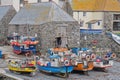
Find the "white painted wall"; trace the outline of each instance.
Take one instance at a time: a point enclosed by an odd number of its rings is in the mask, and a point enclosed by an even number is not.
[[[20,7],[20,0],[13,0],[13,6],[17,12],[19,11]]]
[[[103,29],[102,24],[103,26],[103,21],[99,21],[100,23],[100,25],[97,24],[99,23],[92,24],[92,29]]]
[[[37,0],[28,0],[28,3],[37,3],[39,1]]]
[[[1,5],[7,5],[12,4],[13,0],[1,0]]]
[[[96,29],[102,29],[102,26],[103,26],[103,19],[105,19],[103,17],[104,12],[86,12],[86,16],[83,16],[83,12],[73,12],[73,18],[76,19],[80,23],[80,21],[84,21],[83,27],[81,27],[82,29],[87,29],[88,28],[88,24],[86,24],[86,22],[90,21],[90,20],[102,20],[101,22],[101,25],[100,26],[98,26],[94,24],[94,25],[93,25],[94,27],[93,27],[95,29],[96,28]],[[96,27],[95,27],[96,26]]]
[[[50,0],[41,0],[41,2],[48,2]]]
[[[59,0],[51,0],[53,1],[58,4],[59,4]],[[49,0],[41,0],[41,2],[49,2]]]
[[[20,1],[21,0],[1,0],[1,5],[13,5],[13,6],[17,12],[18,10],[19,12],[19,8],[20,4],[19,5]]]

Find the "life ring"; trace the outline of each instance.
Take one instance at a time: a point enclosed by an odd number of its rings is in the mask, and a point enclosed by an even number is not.
[[[72,59],[71,62],[72,65],[75,65],[76,61],[75,59]]]
[[[38,60],[41,58],[39,56],[35,56],[35,59]]]
[[[86,55],[85,58],[87,61],[90,61],[90,55]]]
[[[116,58],[116,54],[114,53],[112,53],[111,58]]]
[[[104,55],[104,59],[107,60],[108,60],[108,55]]]
[[[8,64],[11,63],[11,59],[10,61],[9,59]]]
[[[96,55],[92,53],[90,57],[92,59],[90,60],[95,60],[96,59]]]
[[[70,65],[68,60],[65,60],[64,63],[65,66],[69,66]]]

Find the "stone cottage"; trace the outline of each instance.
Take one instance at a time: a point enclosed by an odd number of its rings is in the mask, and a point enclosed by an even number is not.
[[[6,38],[8,34],[8,27],[9,23],[16,13],[15,9],[11,6],[10,5],[8,6],[0,6],[0,40],[2,40]]]
[[[66,47],[67,44],[70,47],[75,47],[79,46],[79,40],[80,36],[79,31],[79,26],[76,20],[75,20],[63,10],[57,5],[53,2],[42,2],[44,3],[28,4],[26,5],[22,8],[21,9],[10,22],[9,33],[16,32],[20,34],[21,35],[29,36],[33,36],[37,34],[37,36],[40,42],[40,46],[43,51],[43,49],[45,50],[52,47],[56,47],[56,40],[59,40],[59,36],[61,38],[62,42],[61,46],[64,47]]]

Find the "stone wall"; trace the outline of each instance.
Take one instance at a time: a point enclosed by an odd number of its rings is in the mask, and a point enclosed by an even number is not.
[[[5,39],[7,37],[8,33],[8,28],[10,20],[13,18],[16,13],[15,9],[14,9],[11,5],[9,10],[4,16],[0,22],[0,29],[2,30],[0,30],[3,36],[2,38]]]
[[[64,25],[62,26],[67,25],[65,26],[67,31],[66,30],[66,35],[69,48],[70,47],[77,47],[79,46],[79,42],[78,44],[80,38],[79,31],[79,27],[77,22],[49,22],[44,24],[38,25],[12,25],[8,28],[11,28],[9,29],[9,33],[13,32],[17,32],[21,34],[22,35],[27,35],[27,29],[29,26],[29,36],[34,36],[36,32],[38,36],[37,39],[38,39],[40,43],[39,42],[40,48],[42,51],[43,52],[47,50],[48,48],[55,47],[55,40],[57,32],[56,30],[57,30],[58,25],[62,25],[60,26]]]
[[[63,24],[67,24],[69,25],[65,27],[67,27],[67,37],[66,35],[68,44],[69,47],[77,47],[80,45],[76,43],[79,42],[79,35],[80,37],[79,32],[79,28],[77,24],[78,23],[65,23],[61,22],[63,23],[53,23],[55,24],[48,23],[43,26],[45,26],[42,30],[43,32],[41,34],[42,46],[44,49],[46,44],[46,49],[53,47],[55,47],[55,39],[57,32],[56,34],[56,29],[58,24],[65,25]]]
[[[109,31],[114,32],[116,31],[113,31],[113,14],[120,14],[120,12],[105,12],[104,15],[104,22],[103,20],[104,24],[104,32]],[[111,42],[110,40],[111,47],[114,52],[120,52],[120,51],[119,48],[120,50],[120,45],[119,45],[111,39],[110,38]],[[106,40],[105,40],[106,42],[108,41]]]
[[[81,40],[80,47],[85,47],[99,49],[104,49],[102,50],[107,51],[107,49],[111,49],[112,51],[117,53],[120,52],[119,48],[120,50],[120,45],[117,44],[111,37],[106,34],[102,33],[104,34],[81,34],[80,38],[81,36]],[[94,40],[97,40],[97,43],[94,43]],[[87,37],[85,41],[85,35]]]

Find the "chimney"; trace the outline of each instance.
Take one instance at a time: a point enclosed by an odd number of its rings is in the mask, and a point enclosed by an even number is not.
[[[59,0],[51,0],[57,4],[59,4]]]
[[[52,0],[49,0],[50,3]]]
[[[42,2],[40,1],[42,0],[38,0],[38,3]]]
[[[25,5],[28,4],[28,0],[24,0],[23,4]]]

